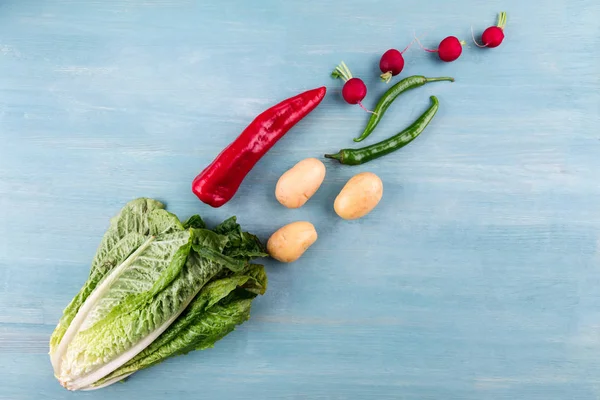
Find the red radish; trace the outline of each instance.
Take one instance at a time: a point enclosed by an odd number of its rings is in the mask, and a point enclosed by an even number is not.
[[[410,47],[412,43],[411,43],[401,52],[395,49],[390,49],[385,52],[382,56],[380,60],[379,66],[382,73],[380,76],[382,80],[387,83],[391,80],[392,77],[398,75],[402,71],[404,66],[404,62],[403,53]]]
[[[438,50],[438,55],[440,59],[446,62],[451,62],[459,58],[462,52],[462,47],[464,42],[459,41],[459,39],[453,36],[449,36],[441,41]]]
[[[479,44],[475,39],[473,32],[472,33],[474,43],[479,47],[483,47],[494,48],[499,46],[502,42],[504,38],[504,29],[507,19],[506,12],[500,12],[498,18],[498,22],[496,26],[492,26],[487,28],[483,33],[481,39],[483,44]]]
[[[344,85],[342,89],[342,95],[345,101],[350,104],[358,104],[366,97],[367,91],[366,85],[364,83],[361,79],[353,77],[347,81]]]
[[[459,58],[462,52],[462,46],[466,44],[466,42],[460,40],[454,36],[448,36],[441,41],[437,49],[434,50],[423,47],[418,38],[415,38],[419,44],[422,49],[428,52],[436,52],[441,60],[446,62],[450,62],[454,61]]]
[[[405,62],[401,52],[395,49],[388,49],[382,56],[379,65],[381,72],[382,70],[381,78],[384,82],[388,83],[392,77],[398,75],[402,71]]]
[[[345,83],[342,89],[342,96],[347,103],[352,104],[357,104],[366,111],[372,113],[374,113],[364,107],[361,102],[367,96],[367,87],[361,79],[353,77],[347,65],[342,61],[334,70],[331,75],[334,78],[339,78],[343,79]]]

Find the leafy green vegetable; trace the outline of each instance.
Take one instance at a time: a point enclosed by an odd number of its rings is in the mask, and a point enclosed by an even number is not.
[[[150,345],[135,357],[114,372],[92,385],[92,387],[103,387],[106,383],[120,380],[139,370],[152,366],[170,357],[187,353],[193,350],[202,350],[213,346],[215,342],[234,330],[235,326],[241,324],[249,318],[250,312],[251,300],[259,294],[264,294],[267,284],[267,280],[263,265],[252,265],[240,274],[225,278],[215,280],[206,285],[187,308],[183,314],[160,336]]]
[[[203,220],[199,215],[195,215],[191,217],[184,223],[184,227],[186,228],[204,229],[206,228],[206,225]]]
[[[240,225],[236,222],[236,217],[231,217],[215,227],[214,232],[227,236],[229,240],[224,250],[224,254],[231,257],[245,260],[249,260],[255,258],[264,257],[268,256],[264,247],[256,236],[247,232],[243,232]]]
[[[92,263],[90,275],[83,287],[64,311],[63,315],[51,337],[50,344],[50,354],[54,353],[69,325],[81,306],[103,277],[117,265],[123,262],[132,252],[143,244],[149,231],[149,223],[148,219],[150,212],[156,209],[163,209],[164,205],[156,200],[141,198],[129,202],[110,222],[110,227],[103,237]]]
[[[260,242],[255,236],[242,231],[234,217],[210,231],[199,216],[194,216],[183,224],[175,215],[166,211],[161,203],[150,199],[138,199],[129,203],[113,218],[94,259],[88,280],[66,309],[50,340],[50,355],[56,376],[63,385],[72,390],[96,388],[108,385],[138,370],[155,364],[169,357],[212,345],[248,318],[252,299],[265,291],[267,282],[263,266],[248,264],[251,259],[266,255]]]

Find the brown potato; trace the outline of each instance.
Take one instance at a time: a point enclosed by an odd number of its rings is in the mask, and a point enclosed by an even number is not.
[[[293,167],[284,173],[278,180],[275,191],[275,195],[278,201],[287,208],[298,208],[305,204],[310,197],[318,190],[325,177],[326,171],[325,165],[319,160],[315,158],[308,158],[299,162]]]
[[[284,226],[271,235],[267,243],[267,250],[271,257],[279,261],[287,263],[295,261],[317,240],[317,233],[314,227],[310,222],[302,221],[297,221]]]
[[[366,215],[374,209],[382,198],[383,190],[383,185],[381,179],[373,173],[369,172],[364,172],[356,175],[350,179],[342,189],[336,198],[334,204],[334,210],[341,218],[349,220],[357,219]]]

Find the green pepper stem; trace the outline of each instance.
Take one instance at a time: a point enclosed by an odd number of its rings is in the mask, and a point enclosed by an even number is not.
[[[334,159],[340,161],[341,161],[341,154],[339,153],[335,153],[337,154],[325,154],[324,156],[325,158]]]
[[[498,21],[497,26],[503,30],[506,24],[507,20],[507,16],[506,12],[500,12],[498,17]]]
[[[434,77],[432,78],[426,78],[426,82],[431,82],[444,81],[448,81],[453,82],[456,80],[452,77]]]

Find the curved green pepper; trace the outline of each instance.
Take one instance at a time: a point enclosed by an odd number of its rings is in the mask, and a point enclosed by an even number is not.
[[[409,90],[422,86],[428,82],[447,81],[454,82],[454,78],[450,77],[442,77],[428,78],[424,76],[415,75],[406,78],[393,85],[389,90],[384,93],[377,104],[363,132],[359,137],[354,139],[355,142],[360,142],[370,135],[380,121],[387,109],[396,98],[401,94]]]
[[[343,149],[335,154],[326,154],[325,157],[337,160],[342,164],[349,165],[359,165],[369,161],[383,156],[399,149],[405,146],[417,137],[427,126],[433,118],[438,110],[439,106],[439,101],[435,96],[431,96],[431,106],[410,126],[401,132],[383,141],[373,144],[369,146],[357,149]]]

